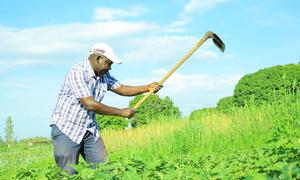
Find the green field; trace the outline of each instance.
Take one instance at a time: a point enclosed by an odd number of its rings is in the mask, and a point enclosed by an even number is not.
[[[249,104],[242,108],[233,108],[226,114],[216,110],[205,114],[197,113],[193,120],[185,119],[165,118],[145,126],[129,130],[107,131],[101,132],[110,156],[108,162],[94,169],[90,169],[83,161],[77,167],[79,174],[71,178],[76,179],[203,179],[300,179],[300,96],[288,96],[271,104],[264,104],[259,107]],[[1,179],[57,179],[58,171],[53,159],[53,148],[51,143],[31,146],[25,143],[9,147],[2,147],[0,151],[0,169]],[[63,172],[61,178],[67,178]]]

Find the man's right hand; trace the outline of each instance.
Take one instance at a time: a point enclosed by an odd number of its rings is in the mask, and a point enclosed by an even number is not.
[[[121,116],[128,118],[134,117],[133,116],[135,113],[135,109],[133,108],[124,108],[123,110],[122,108]]]

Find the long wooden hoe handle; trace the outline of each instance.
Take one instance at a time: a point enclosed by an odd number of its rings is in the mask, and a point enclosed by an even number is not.
[[[182,59],[166,74],[159,82],[160,86],[161,85],[177,70],[192,54],[208,39],[212,37],[212,32],[208,31],[201,40],[197,42],[197,43]],[[150,95],[154,93],[155,92],[151,91],[147,94],[139,101],[137,103],[134,107],[134,109],[138,109]]]

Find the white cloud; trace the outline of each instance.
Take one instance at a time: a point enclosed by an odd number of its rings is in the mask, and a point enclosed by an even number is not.
[[[19,59],[15,60],[16,59],[12,60],[0,60],[0,74],[5,72],[13,70],[18,68],[22,68],[31,66],[48,65],[54,64],[54,62],[52,61],[47,61],[27,59]]]
[[[168,92],[179,92],[204,91],[218,91],[225,87],[230,86],[231,86],[237,83],[238,81],[242,76],[239,74],[212,75],[206,74],[191,74],[187,75],[178,73],[179,72],[174,72],[174,74],[167,80],[165,85],[168,90]],[[162,69],[154,71],[155,76],[159,76],[161,77],[167,73],[168,71],[164,69]]]
[[[14,89],[28,89],[32,88],[32,85],[31,84],[23,83],[1,83],[0,86],[1,88]]]
[[[174,22],[169,25],[168,24],[165,28],[164,26],[164,32],[170,33],[174,33],[183,32],[187,31],[187,30],[186,26],[192,21],[190,17],[182,17],[180,18]]]
[[[194,13],[200,13],[200,14],[210,10],[219,5],[230,0],[208,0],[210,1],[202,0],[190,0],[184,7],[184,8],[180,14],[179,15],[178,19],[169,25],[168,25],[164,28],[164,32],[171,33],[176,33],[188,31],[187,25],[192,22],[194,18],[192,15]]]
[[[164,90],[163,94],[167,95],[170,94],[185,93],[193,92],[197,91],[202,92],[206,91],[215,92],[221,92],[225,88],[233,86],[240,80],[243,75],[239,74],[223,74],[219,75],[203,74],[187,74],[189,75],[179,73],[175,71],[165,82],[164,86]],[[168,73],[168,70],[162,68],[152,71],[152,77],[148,79],[130,79],[121,81],[125,84],[129,84],[138,85],[151,82],[156,81],[161,78]]]
[[[211,50],[205,49],[201,49],[197,51],[199,52],[195,52],[196,59],[197,58],[205,61],[208,60],[230,60],[235,58],[237,56],[234,54],[229,54],[225,53],[225,54],[219,52],[219,50],[215,48],[214,51],[212,48]]]
[[[146,61],[149,63],[158,63],[163,62],[174,61],[174,57],[176,59],[181,58],[187,51],[190,47],[192,45],[196,42],[196,38],[191,36],[152,36],[144,38],[138,38],[132,39],[127,42],[128,46],[132,47],[122,54],[123,58],[130,62],[142,62]]]
[[[180,59],[195,45],[199,38],[192,36],[150,36],[146,37],[142,36],[131,37],[124,41],[118,41],[118,37],[123,36],[140,33],[142,31],[146,31],[150,29],[155,30],[158,26],[145,23],[138,23],[116,22],[89,24],[71,24],[60,26],[51,26],[35,28],[30,28],[22,30],[8,29],[4,28],[0,29],[0,39],[2,39],[0,46],[0,53],[3,54],[4,59],[0,60],[1,67],[0,68],[1,73],[6,72],[12,69],[28,67],[28,66],[41,65],[52,62],[52,64],[61,63],[62,56],[66,57],[63,62],[68,61],[68,56],[77,57],[82,57],[96,39],[104,40],[107,38],[112,39],[116,39],[116,43],[110,44],[118,49],[118,56],[130,63],[143,63],[145,62],[154,64],[164,62],[173,62]],[[209,39],[192,56],[204,60],[215,60],[230,59],[234,57],[233,55],[221,54]],[[119,28],[113,29],[118,26],[122,28],[124,32],[119,31]],[[104,30],[100,27],[106,27]],[[73,32],[71,29],[77,29]],[[94,29],[100,29],[96,32]]]
[[[155,31],[160,27],[156,24],[143,21],[136,21],[130,22],[128,21],[114,20],[119,17],[131,17],[138,16],[147,10],[140,6],[134,6],[124,10],[118,9],[116,14],[112,13],[111,21],[99,21],[91,23],[75,23],[34,27],[23,28],[19,29],[10,27],[0,26],[0,52],[1,56],[0,63],[3,67],[0,67],[0,73],[7,72],[13,69],[29,67],[30,66],[42,65],[50,62],[42,62],[45,61],[49,61],[50,58],[55,63],[66,57],[70,56],[79,58],[85,55],[93,44],[100,41],[118,42],[119,38],[129,37]],[[95,10],[95,14],[101,15],[97,12],[104,9],[100,8]],[[116,9],[111,9],[107,9],[107,11],[112,10],[114,13]],[[118,43],[116,46],[110,44],[114,47],[118,47]]]
[[[141,63],[145,62],[150,63],[157,63],[174,61],[179,60],[192,49],[195,45],[200,39],[196,37],[192,36],[179,36],[173,35],[175,36],[152,36],[148,37],[131,39],[126,42],[126,46],[127,46],[132,48],[128,49],[124,48],[121,55],[122,59],[124,59],[128,62]],[[212,42],[211,40],[207,40],[192,56],[203,60],[227,60],[236,57],[232,54],[224,54],[219,51]]]
[[[228,0],[208,0],[210,1],[204,0],[191,0],[184,8],[184,13],[188,14],[191,13],[195,12],[202,13],[207,11],[225,2],[230,1]]]
[[[167,96],[171,97],[177,106],[186,114],[190,113],[192,110],[197,109],[204,107],[215,106],[217,102],[220,98],[232,95],[234,87],[242,77],[244,75],[238,74],[221,74],[217,75],[209,74],[182,74],[175,71],[170,77],[164,84],[164,86],[158,94],[162,97]],[[121,81],[125,84],[134,85],[139,85],[159,80],[168,72],[166,69],[157,69],[152,72],[152,77],[148,79],[129,79]]]
[[[200,60],[201,59],[205,60],[210,59],[218,59],[218,54],[214,52],[207,50],[202,50],[201,53],[199,53]]]
[[[94,41],[97,39],[104,39],[127,35],[140,33],[141,32],[150,31],[157,28],[157,25],[144,22],[133,22],[113,21],[111,22],[106,22],[87,24],[79,24],[81,23],[73,24],[46,26],[29,28],[17,30],[16,29],[6,28],[0,27],[0,37],[1,41],[0,46],[0,53],[10,53],[17,54],[26,53],[35,55],[42,54],[46,54],[62,52],[73,52],[81,49],[89,42]]]
[[[94,14],[94,18],[95,20],[104,21],[110,21],[118,19],[133,17],[137,17],[144,13],[146,10],[144,7],[140,6],[134,6],[127,9],[114,8],[98,7],[95,9]]]

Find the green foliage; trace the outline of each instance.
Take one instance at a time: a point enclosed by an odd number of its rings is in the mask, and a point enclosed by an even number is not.
[[[116,129],[114,130],[121,129],[126,129],[124,128],[128,127],[128,120],[127,122],[126,118],[115,116],[108,116],[100,115],[96,115],[96,120],[101,130],[102,129]]]
[[[132,127],[136,127],[142,125],[148,124],[151,120],[159,119],[159,117],[164,116],[180,117],[181,113],[178,107],[175,107],[173,102],[172,101],[169,97],[161,98],[156,94],[152,94],[154,95],[150,95],[148,99],[139,107],[138,111],[134,116],[132,119],[131,123]],[[130,101],[129,106],[132,107],[145,95],[139,95],[134,98],[134,99]]]
[[[121,157],[99,165],[95,169],[91,169],[89,164],[81,163],[74,168],[79,173],[70,177],[53,165],[45,169],[38,168],[27,170],[22,170],[17,174],[15,179],[38,179],[42,177],[47,177],[47,179],[56,179],[60,176],[60,179],[246,179],[265,179],[269,178],[274,179],[300,179],[300,148],[297,137],[288,139],[282,139],[272,140],[262,147],[254,147],[244,150],[240,150],[236,149],[223,151],[217,154],[197,154],[168,157],[158,154],[147,157],[139,157],[131,158]]]
[[[0,137],[0,146],[3,146],[5,143],[1,136]]]
[[[175,107],[172,101],[169,97],[165,97],[164,99],[159,98],[159,96],[155,94],[150,96],[147,100],[138,110],[138,111],[131,120],[131,123],[132,127],[136,127],[140,125],[148,124],[151,120],[158,119],[160,118],[158,117],[164,117],[168,116],[179,117],[181,116],[181,114],[178,107]],[[124,129],[128,126],[128,122],[126,118],[115,116],[109,116],[97,115],[96,120],[101,130],[102,129]],[[144,95],[139,95],[134,98],[134,99],[130,101],[130,105],[128,106],[133,107],[143,96]]]
[[[244,107],[236,108],[225,114],[218,111],[202,110],[209,112],[205,118],[201,112],[198,118],[196,113],[193,121],[172,121],[163,127],[170,129],[175,129],[164,136],[151,137],[151,144],[143,143],[144,147],[137,143],[130,147],[125,144],[123,148],[110,153],[109,161],[96,167],[96,169],[91,169],[89,164],[81,163],[75,167],[79,174],[69,177],[56,166],[53,159],[53,147],[47,145],[38,147],[28,148],[27,152],[32,158],[44,153],[46,158],[51,158],[50,164],[45,162],[19,156],[25,154],[26,149],[5,148],[0,151],[0,174],[9,179],[300,179],[300,92],[295,95],[288,95],[274,103],[265,103],[259,107],[255,104],[248,103]],[[147,131],[147,127],[141,127],[146,135],[138,134],[136,129],[132,130],[136,136],[141,136],[146,139],[152,130],[162,128],[160,132],[167,132],[162,126],[158,126]],[[7,176],[7,171],[17,167],[19,168],[17,173]],[[122,133],[122,138],[126,138],[124,131],[117,131]],[[7,160],[14,155],[15,159]],[[175,128],[177,123],[181,124]],[[23,161],[27,161],[27,166]]]
[[[51,164],[53,165],[48,165],[48,167],[46,168],[37,168],[25,169],[27,168],[22,169],[15,175],[14,179],[18,180],[22,180],[41,179],[69,179],[67,173],[63,171],[61,171],[59,167],[55,164]]]
[[[231,108],[235,107],[234,106],[233,96],[227,96],[229,97],[225,97],[221,99],[217,102],[217,109],[222,112],[229,112]]]
[[[236,106],[244,106],[247,101],[253,101],[258,105],[264,102],[271,102],[275,100],[273,99],[278,99],[282,98],[286,94],[293,94],[300,89],[300,64],[289,64],[282,66],[276,66],[264,69],[252,74],[245,75],[238,83],[234,91],[233,101]]]
[[[47,169],[47,164],[54,164],[53,153],[53,148],[52,143],[48,144],[40,144],[30,145],[27,143],[20,143],[18,142],[12,146],[4,146],[0,147],[0,177],[6,177],[6,179],[16,179],[11,176],[18,174],[16,173],[19,171],[29,171],[32,169],[39,168],[44,170]],[[39,179],[45,179],[44,177]],[[35,173],[40,173],[39,171]]]
[[[208,116],[208,115],[213,113],[216,112],[216,108],[203,108],[201,109],[192,111],[189,117],[189,120],[199,120],[203,118]]]
[[[14,128],[12,120],[13,119],[9,116],[6,120],[5,136],[5,140],[6,144],[13,144],[15,140],[14,137],[14,132],[13,128]]]

